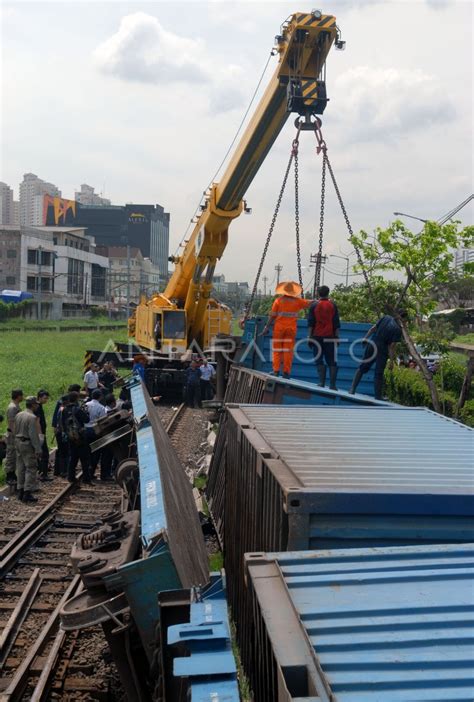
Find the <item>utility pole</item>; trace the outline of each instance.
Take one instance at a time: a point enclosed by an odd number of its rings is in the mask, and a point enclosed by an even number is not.
[[[275,267],[276,275],[277,273],[277,278],[276,285],[278,286],[280,282],[280,274],[282,271],[283,267],[282,265],[278,263]]]
[[[111,261],[109,257],[109,267],[107,273],[108,273],[107,277],[108,281],[108,296],[107,294],[108,302],[108,315],[110,320],[112,317],[112,274]]]
[[[88,278],[88,273],[86,270],[85,275],[85,282],[84,289],[83,304],[84,310],[86,310],[87,304],[87,298]]]
[[[126,310],[127,320],[130,316],[130,286],[131,264],[131,253],[130,246],[131,245],[127,244],[127,291],[126,306]]]
[[[318,253],[310,255],[310,266],[315,266],[315,272],[313,290],[313,299],[315,299],[317,294],[317,290],[321,282],[321,269],[322,265],[326,263],[327,259],[327,255],[321,255],[318,251]]]
[[[41,278],[42,272],[42,253],[43,249],[42,246],[39,246],[38,251],[38,292],[37,313],[37,317],[39,321],[42,317],[42,276]]]
[[[264,277],[263,275],[264,293],[264,297],[268,296],[267,295],[267,285],[268,277],[265,275]]]

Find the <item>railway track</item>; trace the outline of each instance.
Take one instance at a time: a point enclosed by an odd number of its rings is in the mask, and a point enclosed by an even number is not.
[[[52,699],[71,700],[111,700],[108,683],[87,675],[90,665],[75,662],[74,655],[82,640],[92,636],[87,631],[66,633],[60,627],[59,613],[64,602],[81,591],[80,577],[72,572],[69,560],[72,545],[80,534],[90,529],[113,508],[119,509],[122,495],[120,488],[114,484],[72,485],[59,481],[51,484],[52,499],[45,501],[43,495],[38,507],[25,509],[12,520],[12,525],[4,525],[4,534],[0,543],[0,702],[12,702],[23,700],[38,702]],[[192,411],[183,404],[173,407],[159,407],[160,416],[172,441],[182,442],[182,433],[188,431]]]

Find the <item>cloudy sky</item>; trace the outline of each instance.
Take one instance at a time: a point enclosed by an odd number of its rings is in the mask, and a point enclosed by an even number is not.
[[[17,189],[23,173],[30,171],[58,185],[69,198],[83,181],[90,184],[117,204],[158,202],[171,212],[171,250],[179,243],[202,193],[227,150],[249,102],[283,20],[294,11],[308,11],[313,7],[291,2],[213,2],[2,2],[2,52],[1,179]],[[335,14],[348,48],[343,52],[332,51],[328,59],[327,84],[330,102],[323,117],[323,129],[334,168],[355,230],[387,225],[396,210],[431,219],[442,216],[472,192],[472,3],[468,0],[382,0],[335,0],[322,6],[323,12]],[[286,164],[294,128],[290,119],[248,192],[247,199],[254,212],[231,225],[229,245],[218,268],[230,279],[253,280]],[[303,135],[300,153],[303,260],[307,266],[310,253],[316,250],[320,194],[320,163],[314,152],[312,135]],[[283,278],[295,277],[293,194],[289,186],[264,271],[272,282],[275,264],[283,264]],[[339,255],[350,253],[343,221],[332,190],[328,195],[324,252]],[[326,283],[340,282],[345,262],[334,257],[327,262]],[[272,59],[262,84],[266,85],[277,63]],[[465,223],[472,221],[472,209],[466,208],[460,217]]]

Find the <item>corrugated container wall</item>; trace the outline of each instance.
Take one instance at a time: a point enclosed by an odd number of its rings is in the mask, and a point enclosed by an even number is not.
[[[337,348],[337,359],[339,368],[338,377],[338,387],[346,391],[350,389],[354,373],[364,354],[364,348],[361,343],[371,324],[341,322],[340,336],[341,340]],[[272,371],[271,334],[262,336],[262,332],[267,320],[266,317],[256,317],[246,321],[242,339],[242,352],[237,360],[240,364],[258,371],[268,372]],[[297,326],[296,351],[293,363],[291,377],[298,381],[317,382],[317,375],[312,352],[307,344],[308,330],[306,319],[300,319]],[[368,395],[373,395],[373,369],[361,381],[358,388],[359,392]]]
[[[213,470],[207,490],[208,501],[224,551],[230,601],[238,624],[250,618],[243,586],[243,556],[245,552],[298,550],[321,548],[374,546],[445,542],[465,542],[473,540],[472,517],[474,513],[473,429],[424,409],[388,407],[351,409],[339,407],[292,407],[290,413],[285,407],[245,405],[227,408],[226,432],[219,436],[215,450]]]
[[[254,626],[242,650],[244,665],[255,694],[255,702],[283,702],[309,700],[320,702],[471,702],[474,698],[474,669],[473,652],[474,630],[474,589],[472,585],[474,562],[474,545],[468,544],[264,554],[247,555],[247,587],[253,608]]]

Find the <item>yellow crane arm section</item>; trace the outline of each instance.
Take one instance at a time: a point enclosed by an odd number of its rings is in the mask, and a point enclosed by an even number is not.
[[[336,20],[334,16],[315,13],[294,13],[285,23],[276,39],[276,50],[280,56],[275,72],[219,183],[213,183],[206,198],[205,206],[181,255],[174,259],[175,270],[164,292],[166,298],[178,301],[183,305],[187,313],[188,339],[200,338],[206,309],[212,288],[212,280],[216,262],[222,255],[227,244],[229,223],[242,213],[243,207],[242,199],[291,112],[302,114],[322,113],[327,101],[322,72],[328,53],[337,35]]]

